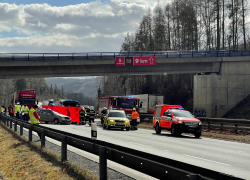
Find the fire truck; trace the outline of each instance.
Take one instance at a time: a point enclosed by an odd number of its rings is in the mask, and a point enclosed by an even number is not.
[[[127,117],[131,119],[132,113],[132,109],[135,108],[140,115],[140,107],[141,105],[139,103],[140,99],[136,98],[133,96],[112,96],[110,97],[103,97],[99,99],[99,106],[98,113],[101,114],[101,112],[103,109],[103,107],[105,107],[109,109],[120,109],[124,110],[127,116]]]
[[[30,108],[35,104],[37,103],[35,102],[39,100],[36,100],[36,92],[33,90],[19,90],[15,92],[12,96],[11,102],[13,105],[17,103],[18,102],[21,104],[19,105],[23,105],[28,104],[26,105]]]

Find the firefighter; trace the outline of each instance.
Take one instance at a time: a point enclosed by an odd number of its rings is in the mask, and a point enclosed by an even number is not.
[[[15,107],[15,110],[16,118],[20,119],[20,113],[21,109],[19,103],[20,105],[19,101]]]
[[[10,117],[14,117],[14,110],[13,105],[10,105],[8,108],[9,113]]]
[[[38,107],[39,106],[35,105],[29,110],[29,114],[30,120],[32,125],[34,125],[38,126],[40,122],[40,120],[39,122],[40,117],[36,111]],[[37,133],[41,140],[41,134],[42,133],[38,132]]]
[[[105,116],[107,112],[107,108],[105,107],[103,107],[103,110],[101,112],[101,124],[103,124],[104,120],[104,116]]]
[[[139,116],[139,115],[136,110],[136,108],[133,108],[132,117],[132,122],[131,129],[133,130],[137,130],[137,119]]]
[[[86,108],[86,114],[87,114],[86,118],[86,122],[89,121],[91,120],[89,120],[90,114],[90,109],[88,105]]]
[[[85,119],[86,114],[85,109],[83,106],[81,110],[80,108],[79,115],[79,124],[83,125],[83,123],[86,124]]]
[[[89,118],[89,123],[90,127],[92,122],[94,123],[94,121],[96,114],[93,106],[90,107]]]
[[[23,120],[27,121],[28,122],[29,109],[26,103],[21,109],[21,113],[23,113]]]

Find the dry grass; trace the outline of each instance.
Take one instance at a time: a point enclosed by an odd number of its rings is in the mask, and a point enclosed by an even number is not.
[[[16,133],[6,127],[0,123],[0,168],[2,176],[6,179],[14,179],[12,180],[20,179],[27,180],[42,179],[65,180],[82,179],[95,180],[99,178],[97,177],[85,169],[72,164],[68,162],[61,163],[60,156],[45,149],[45,148],[41,149],[39,145],[33,142],[28,142],[26,137],[23,136],[21,137]]]
[[[250,134],[249,132],[245,132],[241,131],[237,133],[236,133],[233,131],[227,131],[213,130],[209,130],[204,128],[202,132],[202,137],[206,137],[218,139],[222,139],[227,140],[241,142],[246,143],[250,143]],[[147,123],[143,122],[145,123],[140,123],[138,126],[138,128],[149,129],[153,130],[154,129],[152,125],[152,123]],[[165,129],[163,132],[165,131],[166,133]]]

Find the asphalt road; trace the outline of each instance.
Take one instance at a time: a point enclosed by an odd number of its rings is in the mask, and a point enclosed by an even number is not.
[[[160,156],[169,158],[191,164],[205,168],[228,174],[245,179],[250,179],[250,156],[249,152],[250,148],[250,144],[247,144],[215,139],[207,138],[202,137],[198,139],[191,136],[183,135],[179,137],[173,137],[170,133],[164,132],[160,135],[155,134],[155,131],[151,130],[140,129],[136,131],[123,131],[119,129],[103,130],[101,126],[98,126],[98,139],[104,141],[123,146],[135,149]],[[46,126],[68,132],[87,137],[91,137],[91,128],[87,125],[65,125],[43,124]]]

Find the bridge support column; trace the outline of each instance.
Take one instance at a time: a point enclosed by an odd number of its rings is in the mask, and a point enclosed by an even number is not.
[[[225,114],[240,102],[247,96],[250,94],[250,62],[222,62],[219,74],[215,73],[207,74],[198,74],[194,76],[194,114],[198,117],[221,117]]]

